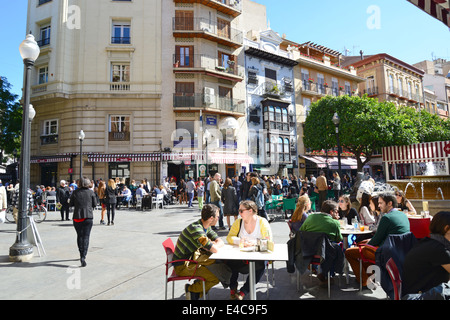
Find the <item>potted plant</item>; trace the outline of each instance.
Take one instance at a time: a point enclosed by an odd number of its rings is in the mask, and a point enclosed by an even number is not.
[[[313,78],[309,78],[308,81],[309,83],[313,83],[314,81],[314,79]]]
[[[178,68],[179,66],[179,61],[176,61],[173,65],[174,68]]]

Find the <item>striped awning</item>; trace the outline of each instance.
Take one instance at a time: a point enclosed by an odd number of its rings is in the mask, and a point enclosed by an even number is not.
[[[64,156],[44,156],[40,157],[31,157],[30,159],[30,163],[49,163],[62,162],[66,162],[70,161],[70,157]]]
[[[450,28],[450,0],[406,0],[435,18],[441,21]]]
[[[209,163],[220,164],[252,164],[254,163],[254,159],[248,155],[246,154],[223,153],[222,153],[209,153],[208,156],[208,161]]]
[[[445,161],[450,155],[450,141],[438,141],[436,142],[431,142],[400,146],[396,146],[384,147],[382,151],[383,157],[383,161],[389,163],[408,163],[431,162],[436,162]]]
[[[203,160],[203,155],[201,152],[195,153],[196,152],[191,153],[187,152],[181,153],[173,152],[171,153],[162,153],[162,160],[165,161],[188,161]]]
[[[141,154],[88,154],[88,162],[143,162],[160,161],[160,153],[143,153]]]

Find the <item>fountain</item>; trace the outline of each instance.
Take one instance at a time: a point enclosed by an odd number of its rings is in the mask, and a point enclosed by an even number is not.
[[[429,164],[427,164],[427,169],[424,175],[416,176],[412,176],[410,180],[389,180],[387,183],[400,190],[404,190],[404,194],[407,199],[410,200],[418,213],[423,210],[424,204],[426,210],[427,203],[431,215],[433,215],[439,211],[444,210],[449,210],[450,206],[450,175],[431,175],[428,173],[436,173],[435,168],[432,168],[432,163]],[[421,196],[418,195],[417,189],[420,185]]]

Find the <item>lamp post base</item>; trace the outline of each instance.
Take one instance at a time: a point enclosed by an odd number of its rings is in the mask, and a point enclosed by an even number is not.
[[[16,243],[10,247],[9,256],[9,260],[12,262],[28,262],[32,259],[33,255],[33,246],[30,244],[24,244]]]

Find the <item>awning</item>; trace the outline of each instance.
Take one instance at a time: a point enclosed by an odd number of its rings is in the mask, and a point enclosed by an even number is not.
[[[62,162],[66,162],[70,161],[70,157],[64,156],[44,156],[40,157],[31,157],[30,159],[30,163],[49,163]]]
[[[174,152],[172,153],[162,153],[162,160],[165,161],[188,161],[203,160],[203,156],[202,153],[180,153]]]
[[[142,162],[159,161],[160,157],[160,153],[144,153],[142,154],[92,154],[88,155],[88,161],[91,162]]]
[[[413,4],[430,15],[442,22],[450,28],[450,17],[449,0],[406,0]]]
[[[328,168],[334,170],[339,170],[338,159],[337,157],[313,156],[298,155],[301,157],[307,160],[314,162],[317,166],[319,168],[326,168],[327,166],[327,161],[328,163]],[[357,168],[357,161],[355,158],[341,157],[341,169],[348,170],[356,170]],[[365,161],[365,157],[360,160]],[[367,164],[366,166],[365,164],[364,168],[368,168]]]
[[[414,144],[410,145],[396,146],[384,147],[382,151],[383,157],[383,161],[390,163],[408,163],[431,162],[438,162],[445,161],[449,157],[450,151],[450,141],[438,141],[436,142],[430,142]]]
[[[315,156],[311,156],[299,155],[299,156],[316,164],[318,168],[326,168],[327,166],[325,159],[325,157]],[[324,159],[321,159],[322,158]]]
[[[253,158],[245,154],[238,154],[228,153],[230,154],[222,153],[209,153],[208,156],[208,161],[209,163],[222,164],[235,164],[239,163],[244,164],[253,164],[254,162]]]

